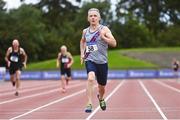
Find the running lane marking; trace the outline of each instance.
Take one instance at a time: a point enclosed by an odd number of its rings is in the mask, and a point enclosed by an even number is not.
[[[75,96],[81,94],[87,90],[85,89],[83,89],[78,92],[76,92],[72,94],[65,97],[59,99],[51,102],[42,106],[38,107],[27,112],[17,116],[9,119],[10,120],[14,120],[27,115],[34,112],[46,107],[47,107],[54,104],[65,100]],[[98,87],[96,86],[98,85],[94,86],[94,87]],[[109,81],[108,82],[109,84]]]
[[[25,93],[26,92],[38,90],[47,88],[52,87],[58,87],[60,85],[53,85],[49,86],[43,86],[36,88],[38,87],[34,88],[31,88],[23,90],[20,90],[20,93]],[[14,91],[9,91],[11,92],[1,93],[0,97],[8,95],[10,95],[14,94]]]
[[[5,101],[1,102],[0,101],[0,105],[3,104],[4,104],[17,101],[20,100],[21,100],[34,97],[43,95],[51,93],[58,91],[60,91],[60,88],[56,89],[50,90],[49,91],[41,92],[40,93],[27,96],[19,98],[17,98]],[[79,83],[81,84],[76,84],[68,87],[70,87],[71,88],[83,85],[84,84],[86,83]]]
[[[34,86],[32,86],[29,88],[24,88],[20,89],[20,93],[23,93],[28,92],[32,90],[35,91],[33,90],[38,90],[47,88],[52,87],[56,87],[60,86],[56,84],[58,83],[53,83],[55,84],[48,84],[50,85],[47,84],[43,86],[41,85],[40,87],[40,85],[32,87]],[[11,91],[0,93],[1,94],[0,97],[12,94],[14,94],[14,90],[12,91]],[[80,82],[81,81],[77,82],[80,83]],[[74,84],[74,83],[73,82],[73,84]],[[76,84],[77,84],[77,83],[76,82]]]
[[[79,91],[67,96],[54,101],[44,105],[31,110],[27,112],[17,116],[10,119],[8,120],[14,120],[27,115],[33,112],[37,111],[41,109],[49,106],[62,101],[70,98],[78,95],[86,91],[84,90],[86,89],[83,89]]]
[[[180,93],[180,90],[171,86],[166,84],[166,83],[161,82],[157,80],[153,81],[165,87],[177,92]]]
[[[119,88],[123,85],[124,81],[120,82],[114,90],[106,97],[105,101],[107,102],[107,101]],[[86,120],[90,120],[100,108],[100,106],[98,106],[86,119]]]
[[[156,102],[150,93],[142,82],[143,81],[138,81],[141,86],[147,95],[153,103],[156,108],[160,114],[161,116],[164,120],[168,120],[164,113],[163,113],[161,109]]]

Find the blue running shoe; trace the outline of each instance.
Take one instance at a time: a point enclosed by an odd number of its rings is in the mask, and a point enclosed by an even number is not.
[[[92,105],[90,104],[88,104],[85,109],[86,114],[87,113],[91,113],[92,111]]]

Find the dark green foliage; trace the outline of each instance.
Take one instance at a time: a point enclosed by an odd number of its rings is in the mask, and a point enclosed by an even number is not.
[[[40,0],[39,3],[33,5],[31,4],[25,4],[23,0],[21,0],[24,4],[20,7],[16,9],[6,10],[4,7],[6,3],[1,0],[0,1],[0,66],[5,65],[4,57],[7,49],[10,46],[13,39],[19,39],[21,46],[24,48],[28,55],[28,62],[32,62],[44,60],[54,58],[56,58],[59,51],[60,45],[66,45],[69,51],[74,55],[79,53],[79,42],[81,38],[82,34],[82,30],[88,26],[87,17],[87,12],[89,8],[95,7],[100,10],[102,19],[101,24],[106,25],[110,28],[118,43],[118,48],[150,47],[159,46],[180,46],[180,39],[179,37],[180,31],[179,27],[180,23],[180,15],[179,8],[180,4],[179,0],[122,0],[116,4],[116,11],[112,11],[111,7],[111,3],[107,0],[102,1],[98,0],[93,0],[90,2],[85,2],[80,0],[76,0],[78,4],[74,5],[70,1],[64,0]]]

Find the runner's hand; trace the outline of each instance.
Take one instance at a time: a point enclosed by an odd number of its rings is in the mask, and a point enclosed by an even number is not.
[[[84,56],[82,54],[80,59],[81,61],[81,66],[84,62]]]
[[[103,29],[102,31],[101,29],[100,34],[101,39],[106,40],[107,38],[106,33]]]
[[[25,70],[27,67],[27,66],[25,62],[23,63]]]
[[[56,67],[59,68],[59,63],[58,64],[57,62]]]
[[[7,63],[7,67],[9,68],[11,63],[9,60]]]
[[[72,66],[69,64],[67,64],[67,68],[70,68]]]

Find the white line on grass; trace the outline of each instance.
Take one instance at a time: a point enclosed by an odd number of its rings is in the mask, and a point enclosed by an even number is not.
[[[120,82],[116,88],[106,97],[105,101],[107,101],[117,90],[121,87],[124,82],[123,80],[122,82]],[[86,119],[86,120],[90,120],[93,116],[100,108],[100,106],[98,106]]]
[[[17,98],[5,101],[1,102],[0,101],[0,105],[3,104],[4,104],[17,101],[20,100],[21,100],[34,97],[43,95],[51,93],[58,91],[60,91],[60,88],[56,89],[55,89],[43,92],[36,94],[31,95],[22,97],[21,98]],[[81,84],[76,84],[68,87],[72,88],[75,87],[80,86],[85,83],[79,83]]]
[[[180,93],[180,90],[171,86],[168,85],[157,80],[155,80],[155,82],[163,86],[172,90]]]
[[[153,103],[156,108],[160,114],[161,116],[164,120],[168,120],[164,113],[163,113],[161,109],[158,105],[154,99],[145,86],[140,80],[139,82],[140,84],[143,89],[147,95]]]

